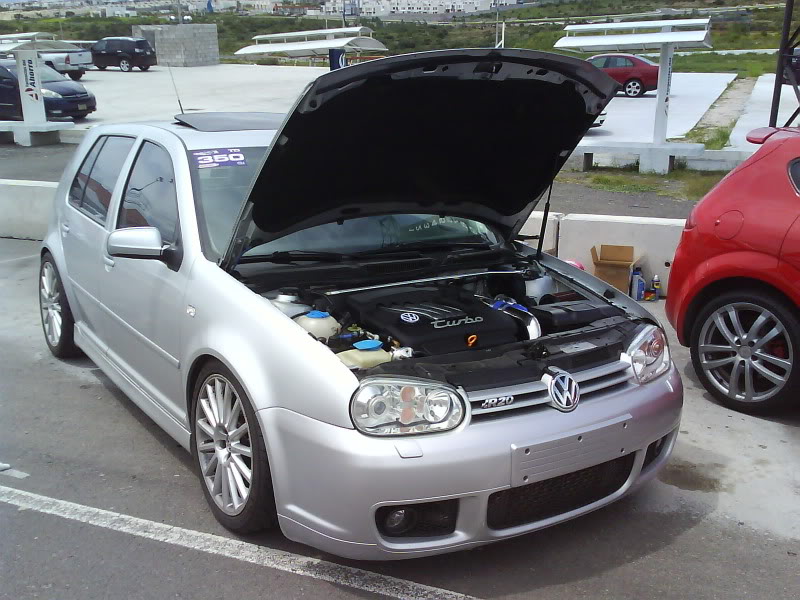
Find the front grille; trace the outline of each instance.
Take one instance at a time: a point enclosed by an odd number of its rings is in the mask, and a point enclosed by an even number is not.
[[[534,408],[550,403],[550,398],[546,384],[539,379],[528,383],[487,390],[468,392],[467,396],[470,403],[473,420],[492,417],[509,416],[508,411]],[[625,384],[631,378],[628,372],[630,363],[618,360],[604,365],[570,373],[579,384],[581,402],[591,399]],[[513,403],[507,403],[512,396]]]
[[[498,530],[533,523],[575,510],[607,497],[621,488],[629,477],[635,458],[634,453],[591,467],[546,480],[494,493],[488,498],[487,523],[490,528]]]

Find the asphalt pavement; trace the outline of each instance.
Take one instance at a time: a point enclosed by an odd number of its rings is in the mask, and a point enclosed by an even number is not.
[[[673,459],[658,481],[620,502],[573,521],[509,541],[443,556],[390,563],[359,563],[341,560],[284,539],[278,531],[238,539],[218,525],[207,508],[188,454],[156,426],[87,359],[60,361],[50,355],[42,338],[37,305],[38,243],[0,239],[0,461],[12,467],[0,474],[0,599],[188,598],[306,598],[323,600],[383,597],[408,598],[571,599],[797,599],[800,595],[800,413],[763,418],[740,415],[718,405],[700,388],[690,368],[686,350],[673,343],[672,350],[685,380],[686,402],[681,431]]]

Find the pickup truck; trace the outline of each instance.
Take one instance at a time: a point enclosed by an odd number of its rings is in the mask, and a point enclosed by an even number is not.
[[[87,69],[91,68],[93,62],[91,52],[77,45],[66,41],[53,39],[53,34],[37,32],[0,35],[0,58],[13,58],[14,50],[36,49],[44,63],[60,73],[67,75],[72,79],[77,81],[81,78]]]

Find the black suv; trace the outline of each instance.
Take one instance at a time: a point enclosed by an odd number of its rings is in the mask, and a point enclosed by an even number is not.
[[[119,37],[106,37],[94,44],[91,49],[94,64],[98,69],[103,70],[110,66],[118,66],[122,72],[128,72],[137,67],[144,71],[148,70],[153,65],[157,64],[156,53],[145,38]]]

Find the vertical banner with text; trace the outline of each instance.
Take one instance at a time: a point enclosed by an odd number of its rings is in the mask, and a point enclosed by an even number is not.
[[[46,122],[45,106],[41,88],[40,61],[37,50],[19,50],[15,52],[20,96],[24,122],[33,124]]]

